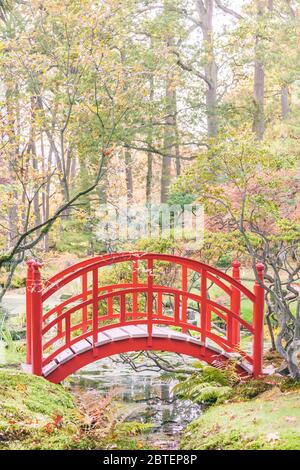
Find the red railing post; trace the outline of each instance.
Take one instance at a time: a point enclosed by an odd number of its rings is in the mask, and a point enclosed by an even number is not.
[[[83,302],[87,300],[88,296],[87,294],[88,290],[88,285],[87,274],[85,271],[82,276],[82,300]],[[86,305],[82,310],[82,322],[83,326],[82,330],[84,334],[86,332],[88,328],[87,324],[88,316],[88,310]]]
[[[205,346],[206,342],[207,324],[207,274],[206,270],[202,268],[201,275],[201,299],[200,316],[201,340],[204,346]]]
[[[33,277],[33,266],[36,260],[30,259],[27,262],[27,268],[26,291],[26,363],[31,364],[32,330],[31,320],[32,314],[32,299]]]
[[[182,290],[183,292],[187,292],[188,288],[188,280],[187,267],[183,265],[182,268]],[[183,295],[182,298],[182,312],[181,319],[183,323],[187,323],[188,320],[187,315],[187,299],[186,295]],[[183,328],[183,333],[186,333],[187,329],[188,328]]]
[[[153,260],[148,258],[147,275],[147,314],[148,336],[148,346],[152,347],[152,341],[153,319]]]
[[[132,281],[133,287],[137,287],[138,285],[138,262],[137,260],[133,260],[132,265]],[[137,293],[133,293],[132,300],[132,319],[138,319],[138,297]]]
[[[240,316],[241,310],[241,294],[240,290],[233,286],[232,285],[231,301],[231,305],[230,310],[234,313]],[[232,330],[231,332],[231,336],[228,338],[233,347],[237,347],[240,342],[240,324],[237,320],[233,319],[231,323]],[[236,259],[232,264],[232,277],[238,282],[240,282],[240,262]]]
[[[255,300],[254,306],[253,325],[254,329],[253,348],[253,373],[254,377],[258,377],[262,374],[263,362],[263,346],[264,324],[264,289],[256,279],[254,287]],[[257,274],[262,283],[264,279],[264,265],[261,263],[257,263],[256,266]]]
[[[31,313],[32,311],[31,322],[32,348],[31,350],[32,368],[32,373],[41,377],[42,373],[42,288],[43,288],[40,271],[42,264],[38,262],[34,262],[33,267],[33,277],[31,302]]]
[[[98,268],[94,268],[92,274],[92,294],[93,298],[92,303],[92,329],[93,347],[95,352],[95,345],[98,339],[99,320],[98,319],[99,312],[98,297],[98,289],[99,277]]]

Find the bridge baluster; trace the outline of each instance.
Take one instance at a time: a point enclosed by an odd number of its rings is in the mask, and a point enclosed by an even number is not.
[[[88,289],[87,277],[87,273],[84,273],[82,276],[82,300],[83,302],[87,300],[88,297],[87,293]],[[82,320],[83,326],[82,330],[84,334],[87,330],[87,324],[88,314],[87,316],[88,309],[87,311],[87,306],[84,306],[82,310]]]
[[[264,323],[264,289],[256,279],[254,287],[255,300],[254,304],[253,321],[254,330],[253,343],[253,374],[255,378],[262,374],[263,360],[263,345]],[[264,266],[261,262],[256,264],[257,275],[262,283],[264,279]]]
[[[180,298],[178,293],[175,293],[174,296],[174,319],[177,325],[178,324],[180,323],[180,314],[179,310],[180,302]]]
[[[200,311],[201,317],[201,340],[205,346],[206,341],[206,337],[207,315],[207,274],[206,270],[202,268],[201,275],[201,313]]]
[[[132,263],[132,283],[133,287],[137,287],[138,285],[138,262],[137,260],[133,260]],[[138,295],[135,293],[133,293],[132,298],[132,319],[137,319],[138,317]]]
[[[152,341],[153,319],[153,261],[152,259],[148,259],[147,272],[147,283],[148,287],[147,292],[147,315],[148,335],[148,346],[152,346]]]
[[[112,318],[113,314],[113,297],[108,297],[107,301],[108,317],[111,318]],[[108,288],[107,291],[108,293],[112,292],[112,289]]]
[[[65,344],[67,348],[70,347],[71,337],[71,315],[69,314],[65,316]]]
[[[62,320],[60,319],[57,323],[57,336],[60,336],[62,333]],[[58,306],[57,309],[57,318],[60,317],[61,313],[62,313],[62,309],[61,306]]]
[[[161,292],[158,292],[157,297],[157,315],[158,317],[162,317],[163,315],[163,297]]]
[[[33,278],[34,273],[33,266],[36,260],[31,259],[27,261],[27,269],[26,292],[26,360],[27,364],[31,364],[31,352],[32,334],[31,330],[32,328],[31,324],[32,316],[32,300]]]
[[[43,264],[36,262],[33,265],[33,275],[32,298],[32,315],[31,319],[32,335],[32,348],[31,352],[32,364],[32,370],[33,374],[40,376],[42,375],[42,286],[42,282],[41,278],[40,269]]]
[[[182,268],[182,290],[183,292],[187,292],[188,286],[188,280],[187,271],[187,267],[183,265]],[[184,294],[182,297],[182,321],[183,323],[187,323],[187,298]],[[182,333],[186,333],[186,328],[184,328]]]
[[[125,324],[126,320],[126,296],[123,294],[121,294],[120,297],[120,324],[123,325]]]
[[[230,325],[230,328],[228,328],[228,340],[230,344],[234,347],[238,346],[240,342],[240,323],[236,320],[228,317],[228,321]],[[232,286],[231,301],[231,305],[230,310],[240,316],[241,302],[241,294],[240,290]],[[236,281],[240,282],[240,262],[236,259],[232,264],[232,276]]]
[[[92,282],[92,293],[93,297],[92,310],[92,322],[93,342],[94,348],[98,338],[98,313],[99,315],[98,308],[98,268],[94,268],[96,269],[93,269]]]

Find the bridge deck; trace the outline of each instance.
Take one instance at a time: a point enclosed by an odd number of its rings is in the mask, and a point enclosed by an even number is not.
[[[105,331],[98,334],[98,340],[95,344],[96,348],[100,348],[106,344],[113,342],[139,338],[148,338],[147,325],[127,325],[129,326],[116,327]],[[46,377],[56,370],[61,365],[74,358],[74,357],[92,349],[92,336],[86,339],[80,340],[56,356],[55,359],[45,366],[42,371],[44,377]],[[199,347],[203,347],[203,343],[198,339],[188,334],[183,333],[167,327],[163,327],[153,326],[152,338],[162,338],[191,343],[198,345]],[[217,362],[218,356],[222,356],[228,359],[238,359],[240,367],[248,373],[252,373],[251,366],[242,361],[240,355],[237,353],[228,353],[216,347],[212,344],[208,344],[207,348],[215,353]]]

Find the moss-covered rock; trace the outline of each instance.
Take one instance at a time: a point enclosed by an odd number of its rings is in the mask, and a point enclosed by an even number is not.
[[[11,369],[0,369],[0,449],[76,449],[93,447],[93,442],[81,433],[81,429],[84,423],[84,419],[74,401],[74,397],[61,386],[52,384],[44,379]]]
[[[284,394],[277,388],[265,393],[255,400],[236,403],[229,403],[210,408],[203,415],[188,426],[185,431],[181,444],[181,449],[202,450],[242,450],[247,449],[254,450],[266,450],[270,449],[287,450],[300,450],[300,396],[299,392]]]

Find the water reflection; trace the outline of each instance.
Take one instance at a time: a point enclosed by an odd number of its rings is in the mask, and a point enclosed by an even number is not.
[[[187,424],[201,414],[201,406],[186,400],[178,400],[173,392],[175,380],[168,380],[158,373],[150,371],[135,373],[128,365],[117,364],[108,358],[86,367],[73,376],[73,386],[82,390],[95,389],[104,395],[113,388],[116,392],[116,399],[122,403],[126,412],[126,421],[136,421],[142,423],[151,423],[153,426],[147,438],[155,447],[166,449],[176,449],[182,431]],[[174,356],[174,360],[178,361],[178,356]],[[167,358],[172,359],[172,354]]]

